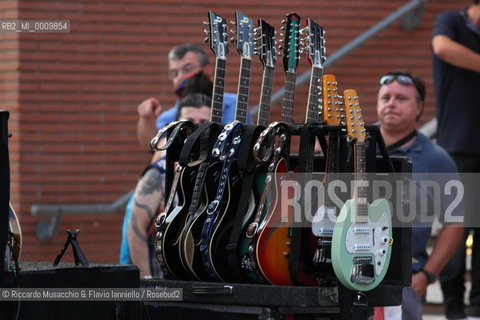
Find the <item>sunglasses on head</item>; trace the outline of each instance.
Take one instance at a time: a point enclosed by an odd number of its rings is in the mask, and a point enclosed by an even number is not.
[[[403,75],[385,75],[380,78],[379,83],[380,85],[384,85],[389,84],[396,80],[399,83],[403,85],[415,85],[414,79],[409,76]]]

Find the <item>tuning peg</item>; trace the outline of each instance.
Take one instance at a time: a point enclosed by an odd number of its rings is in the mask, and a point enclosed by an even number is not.
[[[209,35],[209,31],[206,29],[203,30],[203,31],[205,35]]]
[[[236,42],[236,38],[235,37],[231,37],[230,40],[231,43],[235,43]]]
[[[209,42],[210,38],[209,37],[205,37],[204,40],[205,43]]]
[[[281,26],[280,29],[282,30],[286,30],[286,27],[285,26]]]
[[[210,23],[206,21],[203,21],[203,24],[206,25],[210,25]]]
[[[284,19],[280,22],[283,24],[287,23],[286,22],[286,19]]]
[[[235,21],[230,21],[231,26],[232,25],[235,25]]]

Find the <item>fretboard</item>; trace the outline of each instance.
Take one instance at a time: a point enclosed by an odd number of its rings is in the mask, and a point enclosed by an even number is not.
[[[283,104],[282,113],[282,121],[286,123],[293,123],[293,111],[295,95],[296,81],[296,72],[287,71],[286,74],[285,88]]]
[[[251,60],[242,57],[240,65],[240,71],[239,75],[237,95],[236,114],[235,119],[243,123],[247,123],[247,112],[249,93],[250,80],[251,64]]]
[[[310,86],[308,98],[308,105],[305,119],[305,123],[319,120],[321,111],[323,106],[322,96],[321,94],[322,82],[323,68],[313,66],[310,79]]]
[[[272,90],[274,77],[274,68],[266,66],[264,69],[262,83],[260,100],[259,109],[257,120],[257,125],[261,125],[268,126],[269,122],[270,111],[271,103]]]
[[[354,196],[357,200],[356,204],[357,204],[355,221],[360,222],[365,222],[365,217],[368,217],[368,204],[366,200],[368,195],[367,191],[368,189],[367,185],[366,160],[366,146],[364,142],[357,142],[354,147],[354,175],[355,185]]]
[[[216,58],[216,62],[214,80],[213,94],[212,94],[211,117],[210,121],[216,123],[222,123],[223,105],[224,90],[225,80],[225,75],[226,59]]]

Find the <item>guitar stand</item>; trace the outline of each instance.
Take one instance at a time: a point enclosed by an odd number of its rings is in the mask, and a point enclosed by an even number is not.
[[[63,248],[57,256],[54,261],[53,266],[57,266],[62,258],[68,247],[71,244],[73,252],[75,265],[77,266],[80,264],[83,266],[89,266],[89,263],[86,258],[77,240],[77,237],[81,230],[77,229],[72,232],[70,229],[66,231],[68,235],[65,243]]]
[[[282,319],[319,319],[365,320],[371,318],[373,306],[385,306],[401,304],[403,287],[410,285],[411,273],[411,228],[393,228],[393,236],[395,240],[389,269],[383,281],[375,288],[366,292],[351,291],[340,284],[333,283],[314,286],[283,286],[242,283],[225,283],[184,280],[146,279],[140,281],[140,287],[159,287],[175,289],[181,289],[183,293],[182,301],[158,301],[145,303],[146,311],[151,317],[161,314],[168,318],[178,318],[187,311],[197,319],[267,319],[271,320]],[[411,161],[404,157],[388,157],[378,126],[366,126],[369,139],[366,154],[367,172],[398,173],[411,173]],[[343,134],[341,126],[330,126],[320,122],[308,125],[309,134],[320,142],[323,150],[327,150],[325,137],[331,133]],[[338,163],[340,173],[352,172],[353,162],[348,158],[352,156],[349,145],[341,138],[337,157],[344,160]],[[293,170],[299,166],[311,166],[311,162],[305,164],[306,158],[302,155],[287,156],[288,167]],[[325,167],[325,157],[313,155],[314,172],[321,172]],[[306,125],[288,125],[289,136],[300,136]],[[175,147],[170,151],[171,159],[178,158],[178,151]]]

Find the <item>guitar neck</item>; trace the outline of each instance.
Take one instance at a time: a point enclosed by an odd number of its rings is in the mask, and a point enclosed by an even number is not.
[[[286,73],[285,90],[283,103],[282,114],[282,121],[286,123],[293,123],[293,112],[295,95],[296,81],[296,72],[287,71]]]
[[[225,77],[226,59],[222,59],[217,57],[216,60],[214,79],[213,96],[211,108],[211,117],[210,121],[216,123],[222,123],[223,107],[224,88],[225,82]]]
[[[366,166],[366,146],[364,142],[360,143],[357,142],[354,147],[354,155],[355,159],[354,166],[354,178],[355,182],[354,191],[354,197],[357,201],[356,202],[356,211],[355,222],[365,222],[365,217],[368,222],[368,208],[367,197],[368,195],[367,190],[368,183],[367,179]]]
[[[326,164],[325,175],[323,181],[324,185],[329,185],[330,180],[331,176],[331,173],[336,173],[339,171],[338,164],[338,154],[339,138],[339,134],[336,130],[329,133],[328,142],[328,149],[326,155]],[[335,205],[333,202],[328,196],[327,192],[325,192],[325,206],[330,207],[334,207]]]
[[[251,64],[251,59],[244,58],[242,57],[241,59],[239,76],[237,94],[236,115],[235,119],[243,123],[247,123],[247,112],[249,93],[250,82]]]
[[[267,66],[264,69],[263,74],[261,92],[260,100],[259,109],[257,120],[257,125],[261,125],[268,126],[269,122],[269,118],[271,105],[271,99],[272,91],[274,76],[274,68]]]
[[[312,66],[312,70],[310,79],[310,83],[308,99],[308,105],[305,119],[305,123],[319,120],[320,113],[322,109],[323,105],[321,98],[322,79],[323,73],[323,68],[321,67]]]

